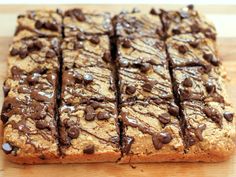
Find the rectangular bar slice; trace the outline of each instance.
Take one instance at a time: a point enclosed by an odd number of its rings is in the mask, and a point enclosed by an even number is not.
[[[17,28],[15,33],[14,40],[18,40],[26,38],[35,37],[60,37],[62,34],[62,15],[60,10],[31,10],[29,11],[28,11],[24,14],[19,15],[17,21]]]
[[[120,157],[119,140],[119,127],[117,117],[117,113],[115,104],[110,102],[106,102],[88,101],[87,103],[81,104],[73,104],[71,105],[63,104],[60,109],[60,133],[61,151],[63,156],[61,161],[64,163],[71,163],[78,162],[76,163],[95,162],[113,162],[117,161]]]
[[[229,99],[227,94],[226,91],[225,84],[225,80],[222,75],[222,68],[220,67],[216,67],[212,68],[209,72],[206,73],[204,68],[200,66],[195,66],[197,67],[178,67],[173,69],[173,76],[175,83],[175,91],[180,99],[181,101],[186,100],[196,100],[215,101],[223,103],[224,102],[228,102],[229,104]]]
[[[214,40],[216,40],[216,30],[213,24],[209,21],[201,14],[194,9],[193,5],[189,5],[189,6],[183,8],[177,11],[166,11],[162,9],[161,12],[161,17],[167,37],[170,37],[175,35],[191,33],[191,34],[200,33],[204,34],[205,37]]]
[[[28,73],[23,70],[19,70],[10,77],[4,82],[4,91],[5,97],[2,110],[1,118],[4,123],[2,148],[3,150],[11,161],[23,164],[46,163],[51,163],[56,162],[59,157],[58,143],[57,138],[57,128],[55,116],[56,108],[57,82],[57,72],[53,71],[35,71]]]
[[[111,35],[113,32],[113,28],[111,22],[111,18],[110,13],[105,13],[107,12],[102,13],[98,13],[95,11],[87,11],[77,8],[73,8],[75,9],[70,9],[65,12],[63,21],[64,27],[64,35],[67,37],[76,36],[81,34],[81,33],[85,34],[94,35],[102,35],[106,34]]]
[[[101,35],[99,36],[95,35],[93,36],[89,36],[82,34],[78,37],[70,37],[64,38],[63,42],[61,46],[61,47],[63,51],[63,57],[64,61],[63,65],[63,69],[87,67],[97,66],[107,68],[111,68],[110,61],[111,63],[110,44],[109,37],[105,35]]]
[[[233,119],[234,115],[232,107],[229,105],[216,102],[209,102],[195,101],[186,101],[181,103],[183,115],[185,120],[185,131],[184,135],[187,148],[185,156],[185,161],[197,161],[214,162],[223,161],[227,159],[234,153],[235,143],[235,119]]]
[[[143,101],[129,102],[122,104],[120,118],[123,122],[123,133],[122,144],[123,156],[120,162],[123,163],[127,163],[132,162],[136,163],[141,162],[151,162],[174,161],[182,161],[184,149],[183,140],[181,137],[181,132],[179,124],[179,121],[176,116],[178,115],[178,108],[173,101],[170,102],[157,99],[144,102]]]
[[[113,19],[113,23],[115,27],[116,33],[117,36],[121,36],[125,37],[130,36],[143,36],[156,37],[160,38],[163,37],[163,28],[160,17],[158,12],[153,9],[151,10],[149,14],[147,13],[140,13],[142,12],[134,10],[131,12],[122,12],[114,17]]]
[[[8,58],[8,76],[11,76],[12,72],[16,72],[17,68],[26,72],[31,72],[35,70],[39,70],[43,69],[48,70],[54,70],[58,71],[59,69],[59,61],[58,56],[60,52],[60,47],[59,49],[60,42],[58,38],[47,39],[45,38],[30,38],[32,39],[28,39],[12,42],[14,43],[10,46]]]
[[[170,77],[169,72],[166,67],[164,67],[160,65],[150,65],[147,63],[143,63],[138,66],[137,64],[137,68],[130,68],[132,67],[124,68],[120,68],[119,71],[119,84],[121,101],[124,102],[128,101],[154,99],[160,98],[170,100],[168,99],[173,99],[172,90],[171,80]],[[144,69],[148,71],[143,71],[143,67],[150,67]]]
[[[164,42],[154,37],[119,37],[117,43],[117,51],[118,49],[117,58],[117,63],[118,63],[120,67],[126,67],[130,66],[137,65],[140,63],[146,63],[154,65],[167,65],[168,61],[166,59],[166,50]]]
[[[178,35],[168,38],[166,42],[169,55],[170,61],[172,67],[194,66],[203,66],[208,70],[213,66],[217,66],[221,63],[218,57],[217,51],[216,48],[216,44],[213,40],[205,38],[201,33],[197,33],[199,34],[186,34]]]

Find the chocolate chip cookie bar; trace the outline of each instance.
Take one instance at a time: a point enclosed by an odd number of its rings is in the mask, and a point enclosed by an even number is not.
[[[186,100],[190,100],[188,101],[194,100],[211,101],[215,101],[219,102],[224,103],[224,102],[229,103],[229,99],[227,94],[226,91],[225,84],[225,80],[222,75],[221,68],[219,67],[212,68],[210,71],[206,72],[205,68],[201,66],[197,66],[195,67],[178,67],[173,69],[173,77],[175,81],[175,91],[179,97],[180,101]]]
[[[195,10],[193,5],[189,5],[189,6],[183,8],[177,11],[173,11],[173,10],[168,11],[161,9],[161,13],[160,14],[164,28],[165,33],[167,37],[170,37],[175,35],[184,34],[191,33],[189,34],[201,33],[207,38],[214,40],[216,40],[216,30],[213,24],[209,21],[201,14],[197,11]]]
[[[183,156],[184,145],[183,144],[183,140],[181,137],[181,132],[179,122],[177,118],[179,112],[178,107],[173,101],[164,101],[160,99],[155,99],[157,100],[143,101],[127,102],[123,104],[121,109],[120,118],[123,123],[123,131],[122,148],[123,156],[120,163],[127,163],[132,162],[136,163],[141,162],[150,162],[173,161],[180,161]]]
[[[77,8],[73,8],[75,9],[70,9],[66,11],[65,10],[63,22],[64,26],[64,35],[67,37],[75,36],[79,33],[83,33],[89,35],[106,35],[104,34],[112,35],[113,33],[113,28],[111,22],[111,18],[110,14],[105,12],[103,13],[98,13],[95,11],[87,11]]]
[[[106,68],[111,69],[110,61],[111,63],[110,44],[109,37],[105,35],[99,35],[101,36],[95,35],[91,36],[85,35],[82,33],[78,33],[76,37],[69,37],[64,39],[62,44],[61,47],[63,51],[63,54],[62,52],[64,62],[63,65],[63,69],[77,68],[84,67],[90,67],[97,66]]]
[[[76,163],[95,162],[113,162],[117,161],[120,157],[120,153],[119,144],[120,141],[119,128],[117,117],[117,113],[115,104],[111,102],[102,102],[94,101],[90,100],[83,104],[62,104],[60,111],[60,133],[61,151],[63,156],[62,163],[71,163],[78,162]]]
[[[215,162],[222,161],[228,159],[230,155],[234,152],[235,144],[235,123],[234,114],[233,110],[231,106],[223,103],[215,102],[209,102],[195,101],[185,101],[181,103],[182,111],[184,119],[184,123],[185,127],[184,132],[184,137],[186,145],[184,160],[189,161],[198,161]]]
[[[59,9],[57,10],[32,10],[28,11],[24,14],[18,16],[17,22],[17,26],[14,38],[14,40],[18,40],[26,38],[35,37],[60,37],[62,34],[62,13]]]
[[[113,19],[113,23],[115,27],[115,31],[117,36],[121,36],[125,37],[130,36],[145,36],[162,38],[164,33],[163,32],[163,28],[160,17],[158,12],[153,9],[151,10],[149,14],[147,13],[143,13],[138,10],[135,9],[131,12],[122,12],[114,17]]]
[[[55,162],[59,157],[59,153],[57,137],[57,128],[55,116],[56,105],[57,83],[58,82],[57,75],[58,73],[54,71],[36,70],[29,73],[18,68],[17,72],[13,72],[4,83],[4,91],[5,97],[2,110],[1,118],[4,124],[4,132],[2,148],[7,155],[8,158],[13,162],[30,164],[37,163],[50,163]]]
[[[65,38],[61,46],[64,61],[62,77],[62,92],[61,97],[62,103],[60,107],[60,123],[59,127],[60,131],[60,137],[62,157],[62,161],[69,163],[77,162],[81,163],[88,162],[112,162],[117,161],[120,157],[120,137],[118,121],[114,79],[113,68],[111,64],[110,43],[108,36],[104,35],[88,35],[80,32],[74,37]]]
[[[10,47],[10,49],[8,59],[8,76],[11,76],[12,72],[17,72],[17,70],[23,70],[26,72],[31,72],[38,69],[53,70],[58,71],[59,69],[59,60],[60,40],[57,38],[48,39],[44,38],[29,38],[31,39],[26,39],[18,41],[13,42],[13,43]]]
[[[196,34],[185,34],[173,36],[167,39],[166,43],[168,52],[169,53],[170,63],[172,67],[193,66],[204,66],[208,71],[213,66],[218,66],[221,62],[218,57],[217,49],[216,48],[216,44],[213,40],[206,38],[200,33]]]

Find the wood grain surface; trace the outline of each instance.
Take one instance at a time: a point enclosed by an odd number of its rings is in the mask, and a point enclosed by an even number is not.
[[[9,162],[5,159],[4,154],[0,150],[0,177],[81,177],[122,177],[126,176],[131,177],[137,176],[152,177],[160,176],[165,177],[184,177],[188,176],[195,177],[236,177],[236,152],[231,159],[225,162],[217,163],[151,163],[147,164],[123,165],[105,163],[95,164],[68,164],[34,165],[19,165]],[[214,23],[219,24],[218,29],[220,32],[220,38],[218,39],[220,55],[229,77],[230,81],[228,85],[228,91],[235,109],[236,107],[236,29],[236,24],[234,24],[226,17],[229,16],[236,20],[236,6],[199,6],[199,10],[210,15]],[[43,6],[18,5],[11,6],[5,5],[0,7],[0,19],[1,23],[0,34],[0,89],[2,86],[6,72],[6,57],[9,45],[12,39],[12,34],[14,30],[16,21],[16,16],[27,9],[44,8],[53,8],[58,7],[62,8],[75,7],[75,6],[79,7],[81,5],[63,5]],[[138,5],[83,5],[82,8],[89,8],[117,12],[123,9],[129,9],[133,7],[138,7],[143,10],[148,10],[152,6],[164,8],[177,8],[180,6],[156,5],[147,5],[149,6]],[[0,95],[0,107],[2,106],[3,94],[1,90]],[[228,29],[230,25],[231,29]]]

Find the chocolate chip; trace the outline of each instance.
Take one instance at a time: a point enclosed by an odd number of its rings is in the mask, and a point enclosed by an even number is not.
[[[36,123],[36,127],[39,129],[44,129],[49,128],[49,125],[47,121],[45,120],[38,120]]]
[[[160,141],[164,144],[168,144],[172,139],[171,135],[167,132],[162,132],[158,135],[160,136]]]
[[[159,15],[158,11],[155,11],[157,10],[153,8],[150,10],[150,14],[155,15]]]
[[[10,50],[10,55],[13,56],[14,56],[18,55],[19,51],[15,48],[12,48],[11,52]]]
[[[210,53],[208,53],[204,52],[203,54],[203,58],[214,65],[217,66],[219,65],[219,60],[214,56]]]
[[[168,107],[168,111],[170,114],[174,116],[178,116],[179,114],[179,108],[175,103],[171,103]]]
[[[191,79],[189,78],[185,78],[183,82],[182,83],[184,87],[192,87],[193,84]]]
[[[178,27],[174,27],[172,30],[172,33],[176,35],[181,34],[181,32],[179,28]]]
[[[163,145],[159,139],[159,136],[157,135],[153,135],[152,138],[152,142],[156,150],[157,150],[161,149]]]
[[[172,139],[171,135],[167,132],[162,132],[158,134],[152,136],[152,141],[155,148],[156,149],[158,150],[162,148],[163,146],[163,144],[168,144]]]
[[[153,83],[149,82],[147,82],[142,85],[143,90],[147,92],[151,92],[151,91],[153,87]]]
[[[204,73],[209,73],[211,71],[212,67],[210,64],[205,64],[207,65],[203,65],[203,69]]]
[[[223,117],[224,115],[224,117],[227,121],[232,122],[233,121],[234,113],[230,112],[224,112]]]
[[[119,65],[122,67],[128,67],[129,65],[129,64],[128,60],[122,58],[120,59],[119,60]]]
[[[182,54],[185,54],[188,50],[188,49],[185,45],[181,45],[178,47],[178,51]]]
[[[34,47],[35,48],[37,49],[35,50],[41,50],[43,47],[43,45],[41,41],[38,40],[33,43]]]
[[[88,154],[93,154],[95,151],[95,146],[93,145],[88,145],[83,149],[83,153]]]
[[[198,40],[194,40],[196,41],[190,41],[189,44],[191,46],[194,48],[197,48],[199,45],[200,41]]]
[[[222,124],[222,117],[220,113],[215,109],[211,107],[205,106],[203,109],[203,113],[206,114],[207,118],[208,117],[215,122],[221,126]]]
[[[207,82],[205,85],[206,89],[209,94],[215,93],[216,91],[216,86],[211,82]]]
[[[194,9],[194,5],[193,4],[189,4],[187,7],[189,8],[187,9],[193,10]]]
[[[52,50],[51,49],[47,51],[46,54],[46,58],[52,58],[56,56],[56,53]]]
[[[158,116],[159,121],[164,124],[166,124],[170,122],[170,115],[167,113],[162,113],[162,114]]]
[[[79,128],[75,126],[73,126],[69,128],[68,131],[68,136],[71,138],[77,138],[78,137],[80,132],[79,133]]]
[[[86,18],[81,9],[73,9],[73,16],[75,16],[78,21],[84,22],[86,19]]]
[[[145,72],[145,73],[149,71],[152,67],[151,64],[147,63],[144,63],[140,65],[140,71]]]
[[[95,119],[95,115],[96,115],[95,111],[93,107],[89,105],[89,106],[86,107],[85,112],[85,120],[89,121],[93,121]]]
[[[128,38],[124,38],[126,39],[123,39],[122,47],[126,48],[130,48],[132,45],[131,46],[131,42]]]
[[[110,118],[109,112],[105,111],[101,112],[99,112],[97,116],[98,120],[106,120]]]
[[[216,40],[216,34],[215,34],[210,30],[212,29],[207,28],[209,29],[204,29],[203,32],[206,37],[212,39],[212,40]]]
[[[99,44],[100,42],[100,38],[97,36],[93,36],[90,38],[90,42],[92,42],[94,44]]]
[[[9,143],[3,143],[2,145],[2,149],[6,154],[10,154],[12,152],[13,148]]]
[[[83,43],[79,41],[75,41],[74,44],[74,49],[76,50],[84,48],[83,47]]]
[[[43,26],[44,25],[41,21],[37,20],[35,24],[35,28],[37,29],[41,29]]]
[[[100,106],[99,102],[95,101],[92,101],[92,103],[90,105],[95,109],[99,108]]]
[[[193,33],[199,33],[201,30],[198,24],[194,24],[190,26],[192,34]]]
[[[187,89],[182,89],[181,88],[180,93],[181,100],[189,100],[189,98],[190,98],[192,94],[191,90]]]
[[[44,25],[45,28],[52,31],[58,31],[58,27],[56,23],[54,22],[46,22]]]
[[[111,55],[109,51],[105,51],[102,57],[102,59],[106,62],[110,62],[111,60]]]
[[[78,32],[76,36],[79,41],[84,41],[86,38],[84,34],[80,32]]]
[[[83,78],[85,83],[85,84],[89,84],[89,83],[93,82],[93,76],[90,74],[86,74],[88,73],[84,74]]]
[[[22,48],[19,52],[19,55],[21,59],[23,59],[27,57],[28,55],[28,51],[25,47],[23,50]]]
[[[131,85],[130,85],[126,87],[126,92],[125,90],[126,94],[131,95],[135,93],[136,91],[136,87],[135,87]]]

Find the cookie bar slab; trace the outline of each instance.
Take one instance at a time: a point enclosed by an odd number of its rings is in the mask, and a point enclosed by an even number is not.
[[[186,34],[178,35],[168,38],[166,42],[170,60],[170,63],[172,67],[193,66],[203,66],[208,70],[213,66],[219,66],[221,62],[218,56],[218,54],[216,48],[216,44],[213,40],[205,38],[202,34],[198,33],[199,34]]]
[[[117,51],[118,49],[117,58],[117,62],[120,67],[126,67],[139,64],[146,63],[154,65],[167,65],[166,54],[164,42],[154,37],[119,37],[117,43]]]
[[[59,69],[59,55],[60,47],[59,49],[60,41],[58,38],[45,39],[47,38],[30,38],[32,39],[27,39],[13,42],[11,46],[10,46],[8,58],[8,76],[11,76],[11,73],[14,72],[15,68],[17,68],[26,72],[31,72],[35,70],[41,69],[50,70],[54,70],[58,71]]]
[[[167,11],[162,9],[160,14],[164,27],[167,37],[170,37],[175,35],[191,33],[192,34],[197,33],[201,33],[207,38],[214,40],[216,40],[216,30],[213,24],[209,21],[203,15],[196,11],[192,5],[185,7],[177,11],[172,11],[174,10]]]
[[[18,71],[18,73],[13,73],[4,83],[4,91],[5,97],[2,110],[1,118],[4,124],[3,133],[3,140],[2,149],[7,154],[7,158],[14,162],[22,164],[49,163],[57,162],[59,155],[57,136],[57,128],[55,116],[56,102],[57,72],[53,71],[40,71],[24,74],[26,73]]]
[[[182,111],[185,121],[185,131],[184,135],[187,148],[185,151],[185,157],[184,155],[186,161],[193,161],[216,162],[223,161],[229,158],[233,154],[235,147],[235,122],[233,108],[229,105],[216,102],[189,101],[184,101],[186,102],[181,103]]]
[[[32,10],[28,11],[24,14],[19,15],[17,21],[17,28],[15,33],[14,40],[20,40],[25,38],[36,37],[60,37],[62,34],[62,15],[60,11],[61,10]]]
[[[81,33],[79,36],[75,37],[69,37],[64,39],[62,44],[61,46],[63,53],[63,62],[64,60],[63,66],[64,70],[66,67],[67,69],[72,68],[88,67],[97,66],[107,68],[111,68],[110,61],[111,63],[110,44],[109,37],[105,35],[99,35],[101,36],[95,35],[89,36]]]
[[[120,157],[119,140],[120,139],[119,132],[119,127],[117,117],[117,113],[115,104],[110,102],[106,102],[88,101],[87,103],[81,104],[76,104],[70,105],[62,104],[60,111],[60,139],[62,156],[62,163],[78,163],[101,162],[113,162],[117,161]]]
[[[77,8],[73,8],[75,9],[70,9],[66,11],[65,10],[63,22],[64,28],[64,35],[67,37],[76,36],[81,34],[82,33],[90,35],[104,35],[106,34],[111,35],[113,32],[113,28],[111,22],[111,18],[110,14],[105,12],[103,13],[98,13],[95,11],[87,11]]]
[[[211,71],[206,72],[204,68],[205,67],[198,66],[194,67],[180,67],[174,68],[172,72],[175,84],[175,89],[176,94],[180,99],[181,101],[186,100],[190,100],[188,101],[194,100],[211,101],[215,101],[223,103],[225,102],[229,103],[230,102],[226,91],[225,84],[225,80],[223,76],[222,75],[222,68],[220,67],[215,67],[210,70]]]
[[[159,14],[154,10],[149,13],[151,14],[145,13],[143,13],[139,11],[127,12],[122,12],[113,18],[113,22],[117,36],[121,36],[125,37],[130,36],[147,36],[152,37],[150,36],[161,38],[163,35],[163,27],[160,18]]]
[[[135,67],[121,68],[119,70],[119,83],[121,102],[123,102],[135,100],[140,100],[153,99],[160,98],[169,100],[174,98],[173,97],[172,90],[172,86],[170,77],[169,72],[166,67],[159,65],[151,65],[147,63],[145,64],[140,64]]]
[[[120,162],[125,163],[153,162],[174,161],[180,161],[183,157],[184,149],[183,140],[181,136],[179,121],[176,116],[178,113],[178,106],[176,106],[174,102],[168,102],[156,99],[157,100],[147,101],[145,102],[141,101],[131,102],[122,104],[121,112],[120,117],[123,123],[123,133],[122,146],[123,154],[122,158]]]

